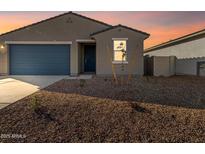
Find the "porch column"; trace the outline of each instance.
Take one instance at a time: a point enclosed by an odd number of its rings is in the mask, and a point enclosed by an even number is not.
[[[79,72],[78,67],[78,45],[76,41],[73,41],[71,46],[70,53],[70,75],[74,76],[78,75]]]
[[[9,71],[8,73],[9,67],[8,69],[9,65],[9,61],[8,58],[9,60],[8,49],[8,45],[7,45],[2,42],[0,42],[0,75],[8,75]]]

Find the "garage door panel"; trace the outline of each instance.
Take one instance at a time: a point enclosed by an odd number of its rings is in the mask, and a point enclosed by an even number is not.
[[[10,45],[10,74],[15,75],[65,75],[70,73],[70,46],[68,45]]]

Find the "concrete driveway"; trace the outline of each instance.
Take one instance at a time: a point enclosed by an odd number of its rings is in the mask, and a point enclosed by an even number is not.
[[[23,98],[29,95],[56,82],[69,76],[11,76],[1,77],[0,75],[0,109]]]

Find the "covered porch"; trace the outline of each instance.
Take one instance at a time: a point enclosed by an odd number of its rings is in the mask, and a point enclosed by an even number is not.
[[[79,74],[96,74],[96,44],[95,40],[81,40],[77,41],[78,43],[78,66]]]

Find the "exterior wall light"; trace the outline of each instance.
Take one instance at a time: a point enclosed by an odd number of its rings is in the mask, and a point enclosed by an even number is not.
[[[3,49],[6,47],[3,45],[1,45],[0,48]]]

